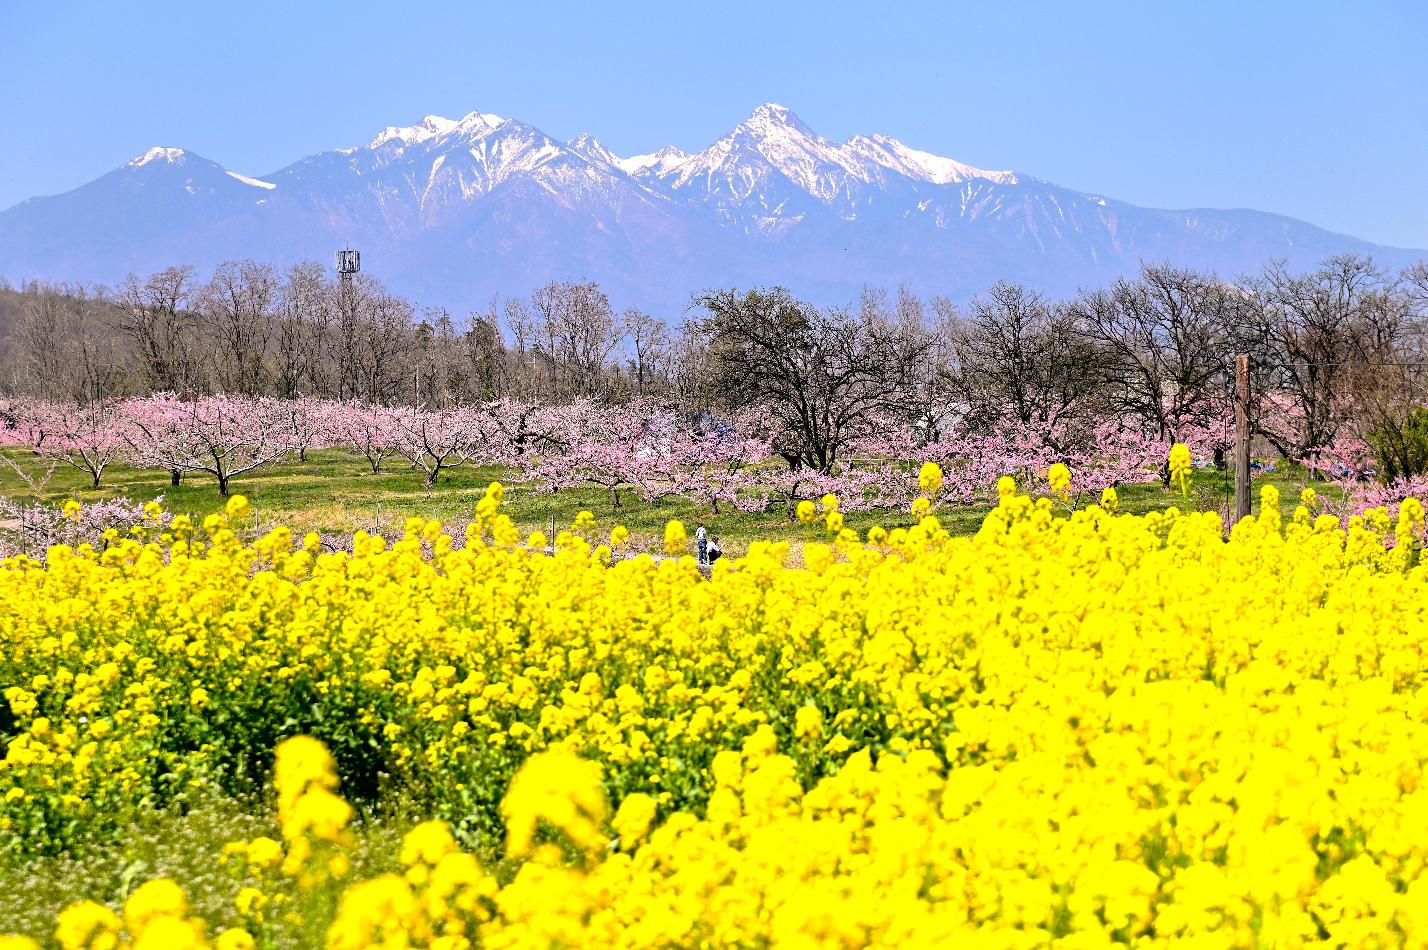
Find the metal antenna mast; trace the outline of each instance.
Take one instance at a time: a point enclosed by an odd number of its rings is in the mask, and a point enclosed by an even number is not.
[[[348,246],[336,252],[336,268],[339,280],[338,306],[343,345],[341,357],[341,377],[339,393],[344,397],[356,395],[355,368],[352,364],[352,349],[350,342],[355,340],[356,324],[353,281],[354,277],[360,270],[360,253]]]
[[[336,253],[336,268],[340,279],[344,286],[350,285],[354,276],[360,271],[360,253],[355,249],[345,248]]]

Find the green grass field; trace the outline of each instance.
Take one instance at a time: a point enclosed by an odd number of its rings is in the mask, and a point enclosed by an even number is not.
[[[712,534],[720,537],[730,555],[742,552],[752,540],[767,539],[813,540],[822,537],[820,528],[791,524],[780,509],[751,514],[722,508],[719,515],[678,497],[646,502],[630,491],[622,491],[618,510],[604,489],[586,488],[549,493],[520,483],[514,470],[468,466],[451,469],[430,491],[424,488],[421,474],[399,459],[386,461],[380,474],[371,474],[364,459],[345,450],[310,451],[307,462],[289,460],[247,473],[232,480],[229,490],[246,495],[263,524],[281,522],[299,532],[347,533],[357,530],[391,532],[412,514],[459,522],[467,520],[489,481],[500,480],[508,487],[503,508],[525,531],[567,527],[579,510],[590,510],[604,529],[623,523],[639,545],[655,546],[668,519],[680,518],[690,530],[701,520]],[[113,465],[106,471],[100,489],[90,489],[88,475],[62,464],[37,496],[9,466],[0,465],[0,495],[21,502],[61,503],[71,497],[83,502],[124,495],[142,502],[161,497],[168,510],[199,516],[221,510],[224,503],[211,476],[189,475],[175,488],[166,472]],[[1226,505],[1233,493],[1230,473],[1207,468],[1196,473],[1191,498],[1155,485],[1124,486],[1120,491],[1121,511],[1142,512],[1174,505],[1212,510]],[[957,535],[974,533],[989,508],[985,505],[944,507],[937,513],[945,526]],[[911,525],[914,519],[906,510],[849,512],[846,525],[861,532],[876,524],[888,528]],[[1308,480],[1303,470],[1286,469],[1267,477],[1289,501]],[[40,462],[22,450],[8,449],[7,457],[33,473]]]

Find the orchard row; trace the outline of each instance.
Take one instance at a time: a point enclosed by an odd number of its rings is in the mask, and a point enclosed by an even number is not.
[[[83,471],[96,489],[114,462],[171,472],[175,483],[189,474],[210,477],[225,496],[231,481],[255,469],[320,448],[341,447],[361,456],[374,475],[390,465],[407,465],[428,489],[450,470],[465,465],[501,465],[516,471],[520,480],[552,491],[590,485],[607,491],[616,509],[627,492],[648,500],[678,495],[717,512],[723,506],[752,511],[784,506],[791,517],[798,502],[837,492],[847,510],[906,506],[910,501],[911,472],[922,462],[938,462],[946,474],[941,500],[963,504],[988,495],[997,478],[1009,474],[1035,479],[1057,461],[1071,466],[1076,493],[1157,478],[1169,443],[1113,421],[1102,422],[1073,448],[1057,429],[1012,428],[987,433],[955,425],[936,431],[886,420],[850,441],[840,461],[820,471],[790,458],[782,432],[762,413],[750,410],[716,415],[642,401],[616,406],[587,399],[556,405],[508,400],[445,408],[373,405],[361,402],[220,395],[186,400],[163,394],[84,406],[28,400],[0,402],[0,444],[30,450],[0,455],[37,493],[60,464]],[[1224,432],[1196,430],[1191,443],[1203,458],[1222,448]]]

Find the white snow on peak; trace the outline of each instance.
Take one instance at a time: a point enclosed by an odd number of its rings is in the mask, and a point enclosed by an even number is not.
[[[584,158],[594,163],[612,166],[618,166],[621,159],[600,141],[588,132],[584,132],[565,143],[568,148]]]
[[[401,127],[388,126],[369,143],[369,147],[374,148],[393,141],[397,141],[409,145],[434,138],[451,130],[457,123],[453,120],[434,115],[428,115],[419,123],[413,126]]]
[[[451,131],[460,133],[479,132],[493,129],[505,123],[507,119],[499,115],[483,113],[473,111],[455,123]]]
[[[745,120],[713,144],[678,167],[672,186],[679,189],[698,181],[727,181],[741,197],[749,197],[761,188],[767,166],[771,166],[802,190],[822,200],[830,199],[841,190],[840,179],[850,175],[867,181],[866,169],[851,167],[840,152],[840,146],[815,133],[787,108],[775,103],[767,103],[759,107]]]
[[[793,111],[777,103],[769,102],[757,107],[739,127],[765,136],[791,133],[807,137],[819,138]]]
[[[140,167],[154,161],[163,161],[169,163],[180,163],[187,157],[187,152],[183,148],[161,147],[154,147],[127,163],[128,167]]]
[[[245,184],[252,186],[270,190],[277,188],[275,183],[252,178],[230,170],[225,170],[227,175]]]
[[[955,160],[912,148],[893,138],[881,135],[862,136],[858,135],[849,139],[843,150],[909,177],[937,184],[955,183],[973,179],[981,179],[1010,184],[1017,182],[1016,173],[1009,171],[990,171],[977,168]]]
[[[635,175],[646,170],[651,170],[658,176],[662,176],[690,159],[690,155],[673,146],[665,146],[654,152],[636,155],[617,160],[615,164],[628,175]]]
[[[712,145],[680,165],[672,176],[671,187],[682,188],[701,182],[725,182],[737,194],[749,197],[762,190],[770,167],[806,193],[824,202],[846,200],[852,189],[863,185],[884,188],[889,174],[922,182],[943,185],[980,179],[1011,185],[1019,179],[1010,171],[988,171],[909,147],[887,135],[855,136],[841,145],[816,133],[787,108],[774,102],[758,106],[750,116]]]
[[[459,120],[455,120],[436,115],[428,115],[415,125],[403,127],[388,126],[369,143],[368,148],[376,148],[390,142],[398,142],[407,146],[429,141],[454,133],[459,134],[492,129],[504,122],[504,118],[496,115],[471,112]]]

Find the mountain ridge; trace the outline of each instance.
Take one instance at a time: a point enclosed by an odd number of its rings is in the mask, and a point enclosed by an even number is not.
[[[708,288],[780,283],[820,303],[846,303],[865,285],[898,285],[961,299],[1005,277],[1056,295],[1101,282],[1151,259],[1235,274],[1277,257],[1303,267],[1333,253],[1368,253],[1390,268],[1428,256],[1428,252],[1380,246],[1280,215],[1248,209],[1153,209],[1061,186],[1019,171],[983,169],[871,132],[835,142],[814,131],[785,106],[767,102],[704,149],[690,154],[671,146],[635,156],[619,157],[588,131],[563,142],[518,119],[474,111],[456,119],[430,114],[411,126],[387,126],[366,143],[317,153],[254,177],[179,147],[155,147],[71,192],[28,199],[0,213],[0,276],[114,282],[129,271],[146,272],[181,262],[205,268],[227,258],[248,257],[285,265],[304,259],[330,260],[331,250],[349,241],[364,251],[364,265],[396,289],[426,303],[457,308],[481,306],[494,295],[521,294],[550,279],[597,279],[617,302],[677,316],[693,294]]]

